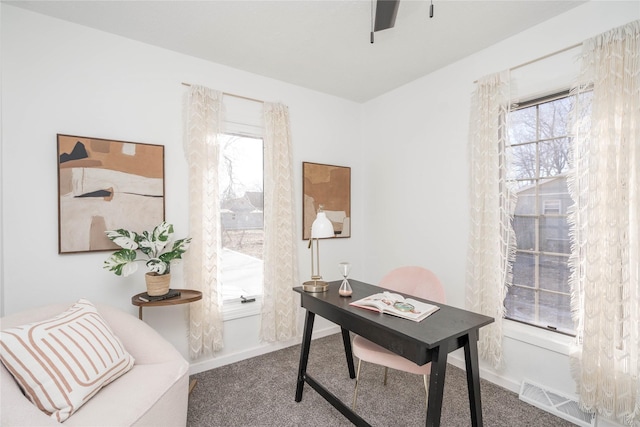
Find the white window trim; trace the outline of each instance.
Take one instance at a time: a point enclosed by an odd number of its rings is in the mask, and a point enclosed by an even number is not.
[[[505,318],[503,321],[503,335],[508,338],[552,351],[564,355],[570,355],[575,338],[574,337],[551,331],[546,330],[532,325],[510,320]]]
[[[223,305],[222,313],[224,322],[242,318],[261,315],[262,295],[260,295],[255,297],[255,301],[251,302],[243,303],[239,301],[227,302]]]

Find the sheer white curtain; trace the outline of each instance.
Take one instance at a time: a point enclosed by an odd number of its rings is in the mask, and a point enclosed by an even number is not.
[[[265,203],[264,218],[265,222],[264,263],[264,281],[260,337],[264,341],[278,341],[292,339],[297,333],[297,324],[298,302],[291,287],[298,283],[297,261],[295,239],[295,215],[293,189],[293,163],[288,108],[281,104],[264,103],[264,119],[265,131],[264,135],[265,155],[264,163]]]
[[[570,190],[576,204],[570,218],[573,226],[570,282],[573,294],[572,303],[578,326],[577,350],[572,359],[581,403],[586,410],[595,411],[630,425],[640,425],[640,359],[639,354],[640,300],[639,267],[640,217],[640,20],[587,40],[583,45],[581,76],[576,91],[579,96],[592,91],[591,112],[587,111],[588,103],[579,103],[576,109],[575,136],[573,142],[573,175],[570,180]]]
[[[479,355],[497,368],[502,364],[502,321],[504,313],[503,301],[506,295],[507,286],[511,284],[510,261],[514,258],[515,244],[515,235],[511,226],[511,219],[515,205],[515,197],[506,184],[504,175],[501,171],[506,160],[507,129],[506,125],[510,94],[510,78],[508,72],[502,72],[479,79],[472,100],[469,145],[470,173],[470,223],[466,280],[466,309],[493,317],[496,322],[480,330]]]
[[[219,147],[217,139],[221,122],[222,106],[222,93],[200,86],[191,86],[186,96],[185,109],[185,127],[184,146],[189,168],[189,234],[192,238],[191,248],[185,255],[184,269],[186,288],[201,290],[203,294],[202,300],[190,304],[190,325],[189,340],[190,358],[196,358],[202,355],[211,355],[222,348],[222,302],[218,287],[218,269],[221,244],[218,230],[220,221],[218,172],[219,158]]]

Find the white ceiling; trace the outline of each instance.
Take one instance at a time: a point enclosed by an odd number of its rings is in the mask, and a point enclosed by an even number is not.
[[[514,0],[510,1],[458,0],[434,0],[435,18],[429,19],[429,0],[401,0],[394,28],[376,33],[374,45],[369,42],[372,4],[370,0],[330,0],[248,1],[244,0],[172,1],[147,1],[143,0],[111,1],[86,0],[82,1],[13,1],[1,0],[5,3],[129,38],[355,101],[364,102],[582,4],[584,0]]]

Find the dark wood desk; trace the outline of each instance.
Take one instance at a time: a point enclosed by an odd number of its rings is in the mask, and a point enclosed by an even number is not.
[[[472,426],[482,427],[482,415],[477,344],[479,328],[493,322],[493,318],[453,307],[428,301],[439,306],[439,310],[420,322],[416,322],[351,306],[349,302],[380,292],[386,289],[349,279],[353,291],[352,298],[339,297],[338,291],[341,281],[330,282],[328,291],[323,293],[306,293],[299,286],[292,290],[301,294],[301,306],[306,309],[306,314],[297,381],[295,401],[301,402],[305,382],[315,390],[357,426],[370,426],[365,420],[309,375],[307,368],[314,319],[316,314],[340,326],[342,334],[350,379],[355,377],[351,341],[349,331],[368,339],[420,365],[431,362],[431,366],[426,427],[440,426],[441,410],[448,353],[460,348],[464,348]]]

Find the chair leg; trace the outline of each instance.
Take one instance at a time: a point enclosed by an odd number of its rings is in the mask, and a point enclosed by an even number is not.
[[[354,412],[356,408],[357,396],[358,388],[360,371],[361,365],[361,359],[358,359],[358,364],[356,376],[356,380],[354,389],[354,393],[352,405],[352,410],[354,410]]]
[[[385,366],[384,375],[384,380],[383,385],[387,386],[387,381],[388,367]]]
[[[429,380],[429,375],[425,375],[427,374],[423,375],[425,389],[426,403],[426,407],[428,410],[428,404],[429,390],[428,386]]]

